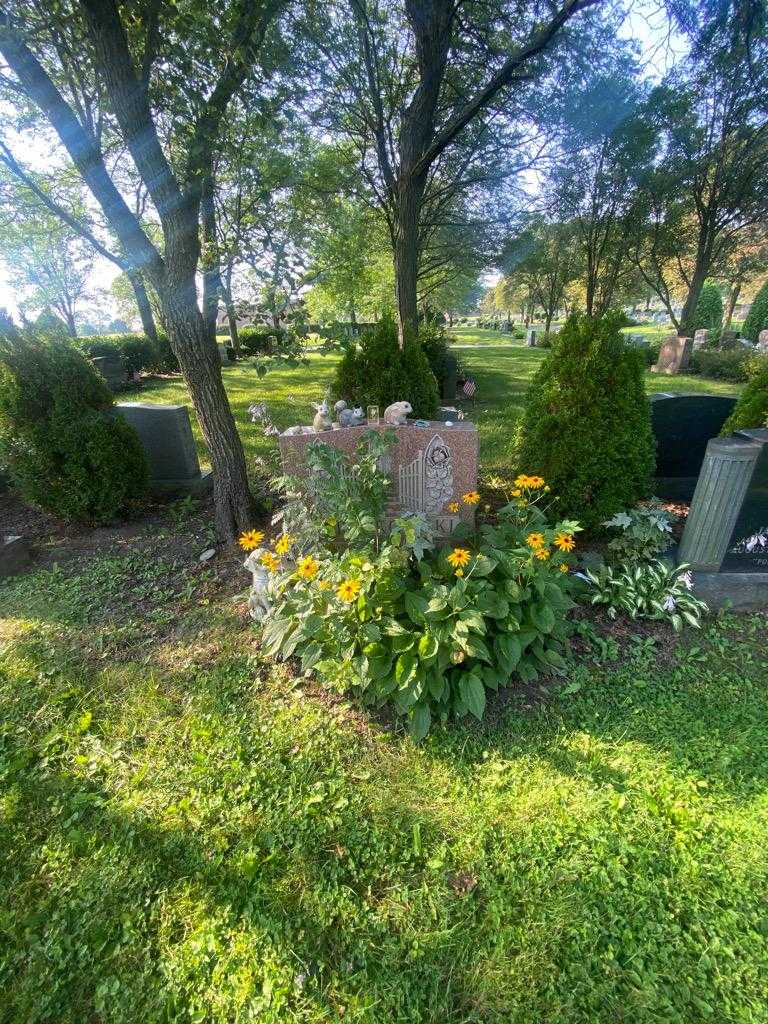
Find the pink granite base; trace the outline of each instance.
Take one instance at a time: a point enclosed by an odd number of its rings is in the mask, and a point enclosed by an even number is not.
[[[351,457],[367,432],[372,429],[380,433],[390,429],[395,431],[398,440],[391,450],[391,466],[385,468],[393,487],[392,504],[400,511],[416,511],[415,505],[422,504],[422,509],[440,533],[448,533],[460,521],[474,524],[474,506],[461,503],[461,495],[477,489],[478,437],[476,426],[465,420],[447,426],[443,421],[430,421],[427,427],[420,427],[411,422],[393,428],[383,424],[372,427],[365,425],[341,428],[315,434],[279,435],[279,443],[284,474],[299,476],[306,471],[305,449],[308,444],[318,441],[332,445]],[[445,506],[452,501],[458,501],[461,509],[457,515],[451,515]],[[422,477],[421,457],[428,465]],[[404,492],[407,498],[400,501]]]

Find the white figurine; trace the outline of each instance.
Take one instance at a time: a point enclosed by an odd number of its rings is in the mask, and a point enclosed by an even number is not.
[[[392,403],[384,410],[384,423],[390,425],[404,425],[408,416],[413,410],[409,402],[403,401]]]
[[[252,584],[248,601],[249,613],[253,619],[259,619],[270,612],[272,603],[270,592],[270,574],[260,561],[261,557],[266,553],[267,549],[263,548],[258,548],[251,551],[243,564],[245,569],[252,573]]]

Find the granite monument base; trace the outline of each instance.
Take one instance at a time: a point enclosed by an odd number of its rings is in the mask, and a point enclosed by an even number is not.
[[[117,403],[115,410],[137,433],[146,453],[150,472],[150,492],[158,495],[179,494],[202,495],[210,491],[213,483],[211,470],[201,471],[186,406],[172,406],[149,403]]]

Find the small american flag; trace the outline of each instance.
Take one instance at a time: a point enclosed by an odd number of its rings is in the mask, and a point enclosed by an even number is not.
[[[467,398],[474,399],[477,391],[477,387],[476,382],[472,379],[467,379],[463,385],[463,393]]]

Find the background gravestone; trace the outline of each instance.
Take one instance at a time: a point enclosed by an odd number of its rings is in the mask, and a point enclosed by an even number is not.
[[[536,347],[536,331],[533,329],[529,329],[526,333],[526,347]]]
[[[677,335],[669,335],[662,343],[657,363],[651,368],[651,372],[673,375],[688,367],[692,348],[692,339],[681,337]]]
[[[723,331],[722,331],[718,348],[722,350],[726,350],[735,348],[737,344],[737,340],[738,336],[736,331],[732,329],[728,329]]]
[[[212,474],[210,470],[201,472],[187,408],[181,405],[173,406],[148,403],[119,403],[113,408],[138,434],[148,459],[150,475],[150,489],[156,493],[183,493],[201,495],[212,488]]]
[[[217,342],[217,347],[222,365],[229,365],[231,361],[228,350],[229,346],[227,343]]]
[[[768,354],[768,329],[760,331],[758,337],[757,348],[761,353]]]
[[[706,329],[699,329],[695,331],[693,341],[693,352],[705,347],[709,339],[709,331]]]
[[[107,355],[93,357],[91,361],[96,370],[101,374],[111,391],[115,392],[125,386],[127,382],[127,375],[121,364],[119,356],[116,353]]]
[[[657,448],[655,492],[659,497],[672,501],[691,501],[709,441],[718,435],[736,403],[735,397],[692,394],[684,395],[660,393],[651,396],[651,421]]]

